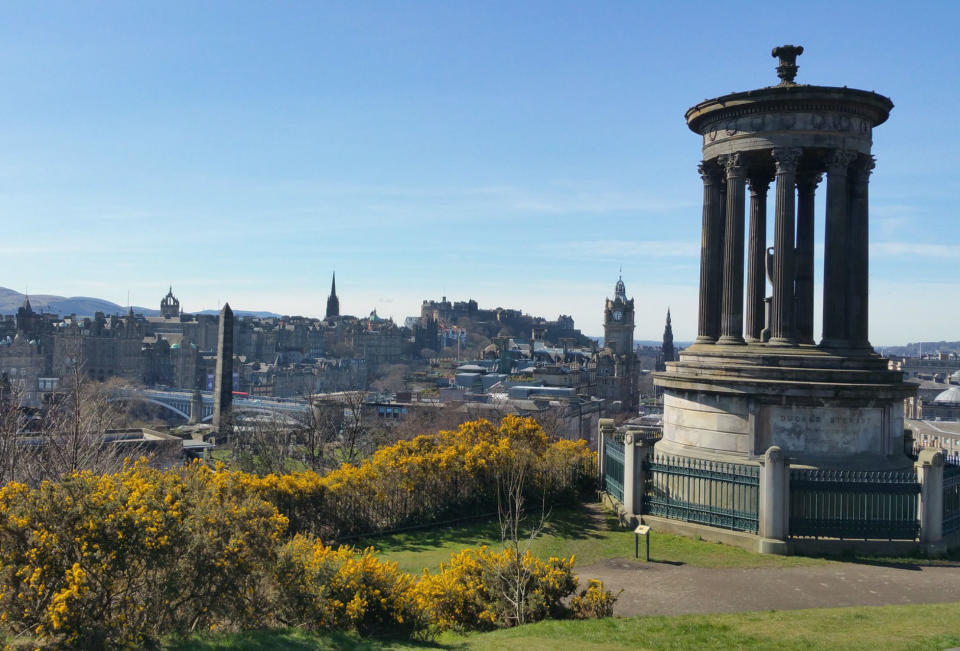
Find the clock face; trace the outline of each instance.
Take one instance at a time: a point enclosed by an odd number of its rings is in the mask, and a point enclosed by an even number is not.
[[[622,311],[617,310],[613,312],[612,317],[613,315],[614,320],[619,321],[622,319],[623,315]]]

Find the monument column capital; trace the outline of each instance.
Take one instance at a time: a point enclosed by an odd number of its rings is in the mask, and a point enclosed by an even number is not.
[[[837,149],[830,152],[826,159],[826,163],[828,175],[841,175],[846,176],[851,163],[856,158],[857,154],[851,151]]]
[[[804,193],[813,193],[822,181],[823,177],[821,173],[817,172],[805,172],[797,175],[796,183],[799,192]]]
[[[752,197],[761,196],[765,196],[774,177],[768,173],[755,173],[747,176],[747,185]]]
[[[803,148],[774,148],[771,152],[775,165],[777,174],[792,174],[796,172],[799,161],[803,153]]]
[[[855,158],[849,169],[848,175],[855,183],[865,183],[869,182],[869,177],[876,165],[874,156],[861,156]]]
[[[705,185],[713,185],[719,183],[721,180],[721,169],[715,161],[701,161],[697,167],[698,173],[701,177]]]
[[[728,179],[742,177],[746,175],[746,170],[743,164],[743,155],[738,152],[736,153],[719,156],[717,160],[721,167],[723,168]]]

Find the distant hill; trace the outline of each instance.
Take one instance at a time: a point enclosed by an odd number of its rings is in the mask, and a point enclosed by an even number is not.
[[[887,355],[911,357],[918,357],[922,351],[923,354],[941,352],[943,353],[960,352],[960,341],[940,341],[938,342],[925,342],[909,343],[904,346],[889,346],[877,347],[883,354]]]
[[[98,312],[102,312],[106,315],[126,315],[128,308],[103,299],[88,297],[66,297],[53,295],[31,294],[29,298],[34,311],[58,314],[64,316],[74,314],[80,317],[92,317]],[[24,301],[24,294],[0,286],[0,314],[4,315],[15,314]],[[277,317],[282,315],[266,311],[238,311],[234,314],[240,316],[269,317]],[[133,306],[134,313],[146,316],[159,316],[160,310]],[[198,314],[217,314],[217,310],[203,310]]]
[[[54,295],[31,294],[29,298],[34,311],[68,315],[75,314],[79,317],[93,317],[96,312],[102,312],[107,315],[117,314],[122,315],[127,313],[127,308],[106,300],[90,297],[66,297]],[[17,291],[6,288],[0,287],[0,314],[15,314],[18,308],[23,304],[25,296]],[[154,316],[159,315],[159,310],[133,306],[134,312],[148,316]]]

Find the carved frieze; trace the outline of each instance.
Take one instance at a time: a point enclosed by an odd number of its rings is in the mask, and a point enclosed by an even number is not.
[[[756,114],[718,120],[706,124],[703,134],[705,146],[733,137],[754,135],[763,132],[780,131],[819,132],[848,135],[868,139],[871,135],[871,124],[865,117],[838,112],[825,112],[791,112]]]

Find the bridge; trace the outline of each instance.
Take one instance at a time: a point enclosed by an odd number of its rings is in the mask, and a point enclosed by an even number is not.
[[[186,420],[190,420],[193,391],[171,389],[118,389],[109,401],[118,402],[140,401],[158,405],[178,415]],[[293,419],[298,415],[309,413],[311,407],[307,401],[299,399],[233,396],[232,411],[237,413],[278,415]],[[201,392],[201,418],[197,418],[199,422],[209,422],[213,417],[214,397],[212,392]]]

